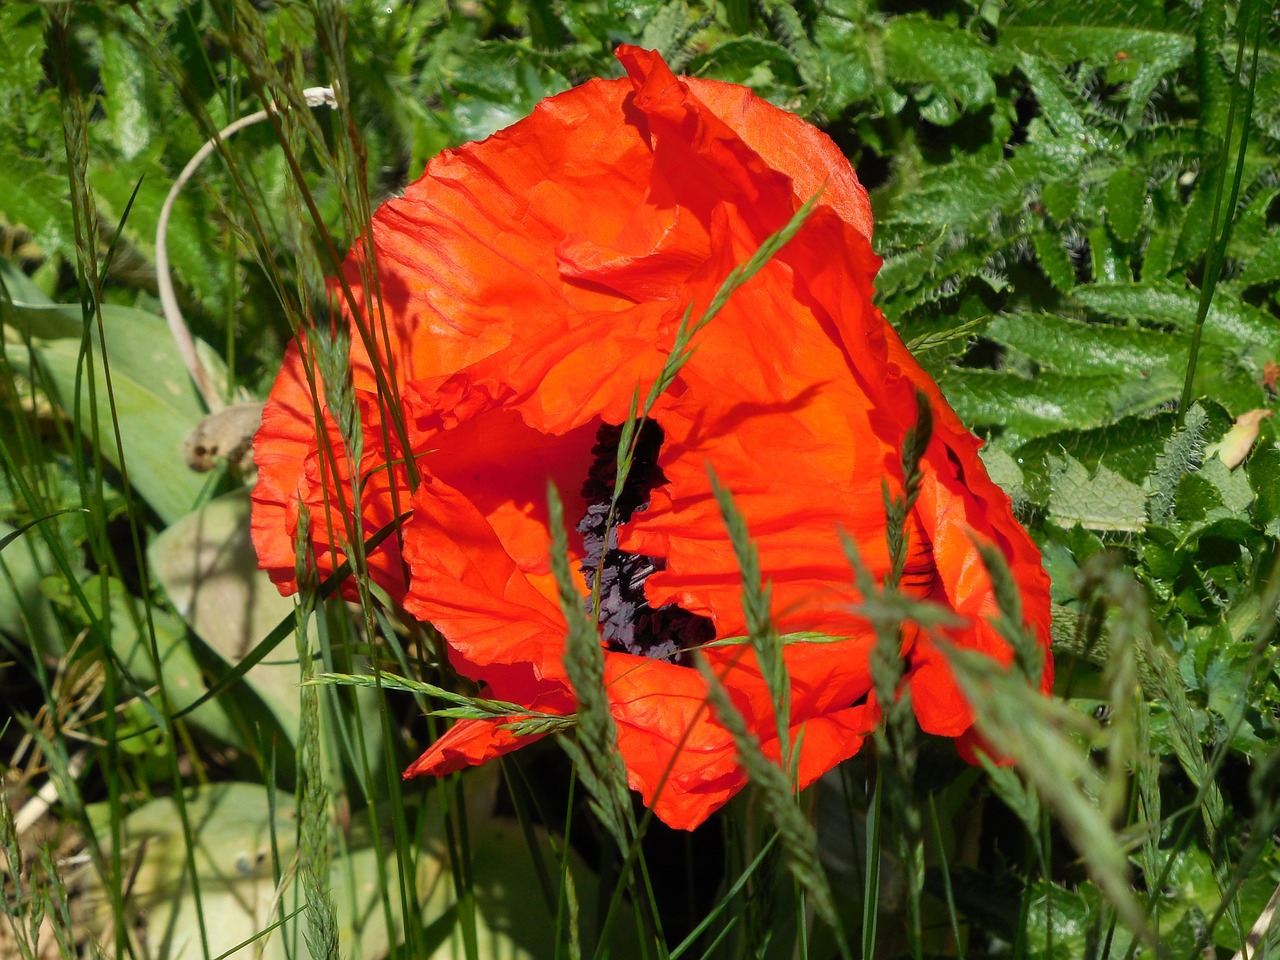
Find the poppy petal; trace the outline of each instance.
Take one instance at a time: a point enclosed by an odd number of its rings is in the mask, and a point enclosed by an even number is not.
[[[426,751],[403,772],[403,779],[421,775],[440,776],[483,763],[540,739],[544,735],[517,736],[503,725],[511,721],[465,719],[457,722]]]
[[[737,86],[674,76],[657,54],[624,45],[617,50],[626,78],[593,82],[543,102],[530,117],[486,140],[440,154],[404,196],[381,206],[333,289],[352,334],[351,363],[366,444],[362,463],[346,464],[334,423],[309,386],[300,350],[292,350],[264,415],[253,533],[264,565],[289,590],[299,509],[337,508],[337,524],[312,531],[322,568],[342,561],[352,480],[361,479],[363,529],[370,530],[412,505],[400,537],[373,554],[370,571],[408,611],[441,631],[454,669],[512,703],[566,715],[576,708],[564,668],[565,626],[549,564],[547,479],[560,490],[570,527],[607,507],[614,469],[601,445],[664,369],[682,321],[705,310],[733,270],[816,193],[822,194],[803,228],[698,331],[683,366],[650,411],[648,460],[618,497],[616,550],[603,531],[569,532],[569,560],[584,596],[590,580],[613,578],[602,638],[609,702],[630,784],[670,825],[696,827],[746,783],[731,735],[707,707],[704,681],[677,644],[698,644],[768,757],[782,758],[772,696],[749,646],[738,559],[726,534],[708,467],[733,494],[759,555],[791,682],[791,732],[801,786],[855,753],[878,718],[869,663],[875,635],[855,613],[859,598],[844,550],[850,542],[876,580],[890,571],[885,500],[902,494],[901,443],[915,421],[917,390],[933,408],[934,434],[922,461],[920,495],[906,521],[904,592],[945,606],[965,621],[936,638],[904,624],[902,656],[917,718],[924,730],[952,737],[967,758],[981,738],[937,642],[945,640],[1009,663],[1011,650],[990,622],[997,604],[976,543],[990,543],[1004,556],[1022,596],[1026,624],[1045,649],[1048,690],[1048,589],[1036,549],[980,463],[979,446],[873,304],[874,255],[868,195],[830,138]],[[460,722],[409,770],[440,773],[488,759],[523,743],[495,721]],[[675,634],[650,648],[613,629],[615,617],[641,617]]]

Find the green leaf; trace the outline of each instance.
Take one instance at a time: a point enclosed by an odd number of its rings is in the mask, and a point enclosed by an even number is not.
[[[1078,176],[1046,183],[1042,189],[1041,196],[1046,212],[1057,222],[1061,224],[1075,216],[1080,202],[1081,191]]]
[[[92,338],[93,370],[96,386],[96,411],[102,455],[118,469],[119,461],[113,428],[113,409],[133,487],[167,524],[190,512],[205,488],[205,478],[186,469],[183,457],[183,440],[204,414],[199,399],[162,318],[134,309],[107,305],[102,310],[111,374],[110,395],[94,331]],[[80,309],[67,306],[46,307],[14,306],[9,323],[32,336],[32,354],[50,388],[53,399],[70,418],[79,420],[88,436],[89,419],[88,369],[78,371],[81,344]],[[10,350],[10,359],[25,376],[33,376],[26,350]],[[73,409],[78,381],[80,385],[80,410]]]
[[[446,104],[460,140],[481,140],[527,116],[542,99],[568,89],[571,85],[546,57],[512,44],[496,42],[471,44],[466,57],[458,60],[455,71],[448,79],[449,98]]]
[[[7,115],[12,102],[30,92],[33,86],[33,71],[38,70],[45,50],[45,16],[43,4],[24,2],[10,2],[0,6],[0,113]]]
[[[1096,427],[1132,414],[1143,412],[1176,398],[1181,384],[1166,377],[1135,380],[1123,375],[1068,376],[1052,372],[1043,372],[1033,379],[1011,373],[953,367],[938,381],[945,394],[964,422],[978,427],[1001,428],[1001,444],[1008,448],[1038,437],[1064,430]]]
[[[121,159],[129,162],[149,144],[152,134],[151,122],[162,118],[161,104],[155,94],[154,72],[138,45],[128,42],[116,31],[106,31],[101,36],[101,78],[104,89],[103,101],[107,121],[96,129],[105,129]]]
[[[15,538],[6,543],[0,554],[0,631],[10,636],[24,638],[37,656],[58,657],[64,652],[48,601],[40,588],[41,580],[55,571],[53,557],[39,530],[32,528],[20,533],[8,524],[0,522],[0,536]]]
[[[1051,315],[1006,315],[994,318],[987,329],[988,336],[1023,352],[1042,366],[1064,374],[1086,377],[1112,374],[1125,377],[1159,379],[1168,375],[1176,380],[1180,377],[1186,349],[1179,337],[1172,344],[1170,335],[1150,330],[1085,323]]]
[[[286,925],[257,940],[250,952],[267,960],[311,956],[302,946],[304,892],[294,872],[281,869],[291,863],[297,849],[298,813],[294,800],[259,784],[229,782],[201,785],[190,790],[186,803],[210,955],[216,957],[255,937],[283,917]],[[355,816],[323,882],[336,907],[341,955],[356,960],[377,960],[403,941],[406,923],[431,924],[437,936],[433,956],[463,956],[461,925],[453,923],[454,885],[439,879],[450,871],[443,818],[435,803],[420,813],[422,844],[419,849],[380,851],[371,840],[378,827],[364,815]],[[469,867],[476,905],[479,956],[531,960],[556,954],[555,913],[540,896],[525,838],[515,821],[491,815],[499,770],[495,764],[489,772],[473,774],[466,820],[472,825]],[[187,873],[187,842],[173,798],[159,798],[139,807],[122,820],[122,840],[135,859],[125,909],[132,929],[149,935],[149,944],[201,944],[192,878]],[[586,933],[594,926],[598,883],[571,850],[566,858],[583,904]],[[382,897],[380,878],[399,876],[401,870],[416,872],[418,889],[426,894],[406,917],[401,896]],[[109,922],[110,901],[91,870],[88,928],[100,933]],[[618,919],[608,944],[612,956],[636,956],[638,939],[627,916]],[[89,808],[98,836],[109,843],[111,807],[104,803]],[[545,831],[535,826],[533,835],[545,845]]]
[[[839,116],[854,102],[871,98],[875,83],[875,75],[868,43],[869,34],[865,27],[861,11],[849,10],[846,16],[835,4],[823,4],[814,20],[812,34],[816,53],[821,59],[821,68],[826,80],[821,107],[832,116]]]
[[[157,578],[175,608],[194,632],[227,663],[234,664],[295,608],[292,599],[282,597],[265,572],[260,570],[249,535],[249,491],[240,489],[216,499],[171,524],[149,546],[148,557]],[[245,682],[268,706],[291,742],[297,738],[299,705],[297,691],[300,674],[297,664],[283,656],[268,663],[259,663],[247,672]]]
[[[798,63],[787,48],[774,42],[753,37],[735,37],[691,59],[686,70],[691,75],[716,79],[749,87],[760,96],[785,109],[796,109],[801,103],[800,89],[803,84]]]
[[[1187,331],[1193,329],[1199,297],[1198,291],[1172,283],[1099,283],[1077,287],[1072,298],[1083,306],[1104,315],[1130,322],[1137,320],[1172,325]],[[1231,348],[1257,344],[1273,350],[1280,345],[1280,329],[1272,317],[1218,289],[1204,324],[1204,339]]]
[[[1194,404],[1188,412],[1183,425],[1171,435],[1146,482],[1149,493],[1148,508],[1151,521],[1155,523],[1165,523],[1171,517],[1177,488],[1183,476],[1199,468],[1203,457],[1208,418],[1202,405]]]
[[[1040,266],[1056,290],[1066,293],[1074,288],[1076,280],[1075,269],[1060,237],[1046,232],[1036,232],[1033,236],[1033,241]]]
[[[32,279],[4,258],[0,256],[0,284],[3,288],[3,293],[0,293],[0,308],[7,310],[6,298],[9,302],[35,306],[48,306],[54,303]],[[9,315],[0,313],[1,318]]]
[[[1147,179],[1144,171],[1131,167],[1122,167],[1114,172],[1108,180],[1106,195],[1106,215],[1113,231],[1118,238],[1127,243],[1132,243],[1137,237],[1142,224],[1147,202]]]
[[[70,204],[67,199],[67,179],[56,172],[58,160],[31,157],[20,152],[16,144],[7,137],[0,140],[0,219],[11,225],[24,227],[31,233],[33,242],[46,257],[72,251],[74,246]]]
[[[989,233],[992,210],[1021,205],[1025,186],[1011,166],[1005,162],[990,163],[965,160],[928,169],[921,180],[879,226],[890,227],[896,223],[922,224],[936,236],[942,227],[954,229],[970,228],[981,236]]]
[[[1099,465],[1092,478],[1087,469],[1070,455],[1050,459],[1050,480],[1049,515],[1055,522],[1068,528],[1078,523],[1087,529],[1102,531],[1121,531],[1136,532],[1142,528],[1147,518],[1146,497],[1141,487],[1108,469],[1105,465]]]
[[[1280,279],[1280,233],[1275,233],[1268,237],[1247,264],[1238,281],[1244,287],[1265,283],[1272,283]]]
[[[1133,120],[1139,116],[1161,79],[1190,61],[1195,45],[1193,38],[1175,32],[1124,27],[1106,27],[1087,25],[1008,26],[1001,32],[1000,45],[1052,61],[1061,69],[1080,63],[1106,70],[1110,83],[1127,83],[1127,100],[1126,119]]]
[[[1026,498],[1025,479],[1023,471],[1013,456],[1003,449],[992,445],[985,445],[980,451],[980,455],[989,477],[1008,494],[1015,503]]]
[[[882,41],[886,70],[891,80],[913,85],[915,98],[920,103],[922,116],[939,126],[956,122],[963,113],[990,102],[995,97],[995,85],[992,78],[996,72],[989,48],[971,34],[941,21],[912,16],[892,18],[885,26]]]
[[[1060,142],[1076,155],[1082,155],[1086,144],[1090,143],[1092,132],[1080,111],[1062,89],[1057,71],[1036,57],[1025,54],[1019,58],[1019,66],[1030,83],[1043,117]]]
[[[1269,535],[1276,536],[1280,533],[1280,446],[1273,442],[1258,448],[1245,465],[1245,471],[1256,496],[1253,508],[1254,519],[1260,526],[1265,526]]]
[[[202,666],[193,655],[184,626],[178,618],[160,608],[152,606],[149,625],[140,600],[128,593],[123,583],[111,577],[107,582],[107,605],[100,604],[101,595],[96,585],[84,592],[93,608],[93,615],[100,623],[109,623],[111,648],[115,659],[138,691],[152,691],[162,675],[168,704],[177,712],[195,703],[207,690]],[[189,722],[225,743],[242,748],[246,746],[237,725],[222,702],[214,700],[204,704],[189,714]],[[51,576],[42,583],[45,594],[75,622],[88,626],[89,619],[65,581]],[[163,702],[156,693],[150,693],[145,699],[158,718]],[[153,640],[159,663],[159,673],[151,651]]]

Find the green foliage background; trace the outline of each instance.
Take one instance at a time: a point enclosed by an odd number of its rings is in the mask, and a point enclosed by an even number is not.
[[[1053,581],[1059,704],[1041,705],[991,677],[979,689],[1024,713],[985,719],[1024,746],[1019,767],[960,774],[916,742],[845,772],[841,810],[854,860],[886,836],[881,912],[846,906],[842,921],[863,951],[1045,957],[1232,954],[1280,882],[1275,623],[1280,464],[1274,421],[1265,418],[1241,465],[1224,463],[1237,417],[1275,408],[1280,317],[1280,19],[1262,2],[979,0],[456,2],[250,3],[244,0],[0,5],[0,316],[3,320],[0,632],[0,694],[13,713],[1,736],[11,783],[49,769],[64,816],[90,847],[107,911],[128,917],[124,841],[136,829],[172,842],[144,895],[182,869],[209,879],[199,823],[236,824],[218,812],[231,794],[270,837],[295,831],[284,806],[313,811],[296,844],[313,873],[302,911],[314,920],[323,888],[354,898],[363,856],[381,934],[339,903],[340,932],[319,925],[285,951],[391,953],[579,950],[576,912],[591,884],[610,885],[526,815],[501,822],[458,783],[406,802],[394,778],[413,748],[397,739],[433,690],[389,712],[381,692],[325,688],[322,705],[297,696],[298,664],[318,650],[325,670],[361,674],[370,655],[413,677],[431,638],[399,636],[367,606],[363,625],[317,599],[293,662],[259,669],[177,724],[171,718],[262,642],[293,610],[252,579],[242,478],[232,467],[195,475],[181,464],[182,441],[203,411],[160,318],[154,269],[156,223],[169,184],[213,131],[269,102],[296,103],[301,87],[336,82],[347,110],[294,110],[236,135],[177,199],[168,246],[181,303],[227,401],[264,396],[289,336],[309,322],[323,281],[379,202],[418,175],[430,156],[523,118],[541,98],[619,70],[610,51],[621,41],[658,49],[676,71],[741,83],[828,131],[872,190],[880,306],[986,446],[986,463],[1041,546]],[[691,950],[834,956],[840,942],[821,926],[811,941],[766,921],[802,894],[767,874],[773,857],[746,843]],[[502,898],[504,866],[484,874],[484,861],[522,861],[552,893],[523,921]],[[240,872],[271,887],[287,872],[290,844],[254,839],[269,855]],[[827,861],[834,891],[877,902],[872,870],[841,868]],[[197,608],[189,584],[216,571],[228,579],[220,611]],[[334,800],[356,824],[335,841],[321,812]],[[881,786],[892,796],[895,756],[905,809],[880,815]],[[838,832],[820,795],[812,815],[825,844]],[[738,906],[751,918],[719,944],[713,935]],[[438,891],[427,876],[441,862],[452,880]],[[232,630],[216,622],[228,607],[245,612]],[[115,953],[131,949],[117,924]]]

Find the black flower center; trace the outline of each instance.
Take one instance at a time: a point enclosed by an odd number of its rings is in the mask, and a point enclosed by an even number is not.
[[[711,641],[716,636],[712,620],[685,610],[673,603],[653,609],[645,598],[644,583],[651,574],[665,568],[665,558],[627,553],[618,549],[618,528],[647,506],[653,489],[667,482],[656,460],[665,435],[657,423],[647,419],[640,428],[631,468],[618,498],[614,526],[605,533],[616,479],[618,445],[622,427],[606,423],[600,425],[592,452],[594,459],[581,493],[589,506],[576,529],[583,535],[584,555],[581,568],[589,588],[594,589],[599,575],[599,621],[604,639],[612,650],[648,657],[683,661],[682,651]]]

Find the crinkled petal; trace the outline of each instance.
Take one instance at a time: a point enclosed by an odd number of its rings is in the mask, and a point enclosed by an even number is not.
[[[262,424],[254,439],[254,458],[259,478],[252,491],[251,535],[261,565],[285,594],[296,592],[296,539],[300,508],[310,513],[311,548],[320,577],[328,576],[348,559],[345,547],[357,532],[349,520],[351,509],[350,467],[338,426],[325,410],[325,446],[320,447],[315,424],[315,404],[308,380],[305,360],[296,343],[289,345],[281,371],[264,406]],[[366,540],[396,520],[398,510],[407,507],[408,491],[402,470],[388,470],[375,455],[362,467],[368,474],[361,494],[363,535]],[[405,592],[404,573],[397,540],[393,534],[366,555],[368,572],[396,600]],[[381,428],[366,408],[363,426],[365,433],[376,438]],[[324,396],[318,373],[314,372],[316,395]]]
[[[884,495],[902,494],[900,451],[923,390],[935,420],[918,501],[907,520],[908,555],[901,588],[957,612],[966,621],[937,638],[904,624],[905,676],[922,729],[953,737],[967,757],[980,738],[937,639],[1009,661],[1012,651],[990,623],[997,606],[976,542],[995,545],[1022,591],[1026,625],[1045,647],[1049,687],[1047,578],[1005,495],[987,478],[974,440],[873,304],[874,255],[868,197],[834,143],[812,127],[734,85],[675,77],[656,54],[623,45],[624,79],[594,82],[541,103],[532,116],[487,140],[442,153],[403,197],[380,207],[333,290],[352,333],[351,359],[365,434],[363,525],[366,531],[396,515],[410,488],[408,462],[421,477],[402,536],[405,583],[394,544],[370,559],[374,575],[408,611],[442,631],[453,667],[507,701],[563,714],[575,708],[563,665],[565,626],[550,571],[546,482],[559,488],[571,528],[587,509],[582,486],[592,468],[598,428],[624,420],[636,390],[642,397],[665,363],[682,319],[705,309],[729,274],[820,189],[822,198],[803,229],[696,334],[694,353],[651,413],[664,434],[657,464],[663,479],[618,533],[621,549],[653,559],[643,595],[652,608],[673,603],[711,620],[720,641],[746,635],[740,571],[714,497],[710,469],[733,494],[759,552],[791,678],[791,728],[802,786],[857,751],[878,717],[870,674],[871,629],[855,613],[858,596],[841,537],[847,537],[877,580],[889,571]],[[702,676],[690,667],[609,650],[605,652],[608,697],[630,783],[665,822],[685,828],[699,824],[746,783],[731,736],[707,707]],[[310,390],[294,350],[265,413],[253,532],[265,565],[288,588],[298,510],[339,502],[357,468],[321,455]],[[703,651],[767,755],[781,756],[772,698],[750,648],[739,641]],[[489,721],[462,721],[410,769],[441,774],[495,756],[524,742]],[[325,529],[313,536],[323,570],[342,561],[343,537]],[[582,563],[583,540],[570,530],[570,565]],[[325,440],[332,447],[337,430],[325,414]]]
[[[504,727],[505,720],[464,719],[459,721],[403,772],[404,779],[422,775],[442,776],[470,766],[476,766],[540,739],[544,735],[517,736]]]

